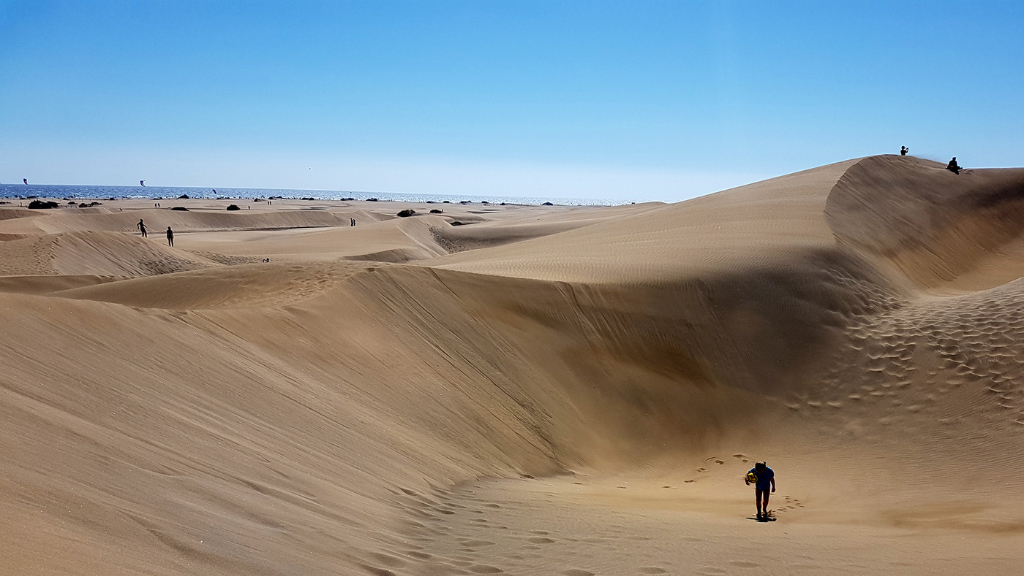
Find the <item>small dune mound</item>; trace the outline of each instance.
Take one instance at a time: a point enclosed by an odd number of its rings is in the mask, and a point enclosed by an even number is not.
[[[38,217],[42,215],[41,213],[18,207],[19,208],[12,208],[7,207],[0,209],[0,221],[17,219],[22,218],[27,218]]]
[[[48,237],[26,237],[18,235],[7,235],[11,238],[0,243],[0,276],[54,275],[58,273],[54,268],[52,263],[54,252],[52,238]]]
[[[53,267],[60,274],[86,274],[128,276],[146,276],[191,270],[208,267],[211,263],[189,253],[165,246],[157,241],[148,240],[133,235],[98,232],[84,232],[54,236],[54,250]]]
[[[67,298],[110,302],[139,307],[184,310],[231,308],[269,307],[290,304],[321,294],[341,280],[363,269],[365,265],[350,263],[302,265],[253,264],[215,267],[170,274],[129,279],[80,287],[71,286],[55,295]]]
[[[203,268],[214,264],[205,259],[186,252],[167,247],[157,242],[126,234],[102,232],[80,232],[32,237],[0,243],[0,275],[86,275],[109,276],[145,276]]]

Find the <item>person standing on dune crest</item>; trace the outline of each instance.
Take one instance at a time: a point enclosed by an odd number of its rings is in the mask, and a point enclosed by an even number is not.
[[[766,462],[757,462],[754,467],[747,474],[745,481],[748,486],[753,482],[755,485],[755,497],[757,509],[757,520],[762,520],[766,521],[769,519],[768,506],[770,496],[769,487],[772,494],[776,489],[774,477],[774,472],[771,468],[767,467]]]
[[[145,225],[143,221],[140,217],[140,221],[137,225],[137,229],[139,229],[143,238],[147,238],[147,230]]]
[[[170,247],[173,247],[174,235],[172,230],[170,226],[168,226],[166,233],[167,242]]]

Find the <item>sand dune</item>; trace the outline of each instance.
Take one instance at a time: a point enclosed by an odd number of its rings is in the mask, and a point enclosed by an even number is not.
[[[175,249],[121,232],[119,226],[168,214],[129,201],[110,214],[57,214],[0,221],[34,223],[3,232],[30,236],[0,243],[0,409],[3,413],[0,554],[4,573],[145,574],[613,574],[854,573],[910,574],[1014,572],[1024,556],[1022,360],[1024,351],[1024,247],[1019,215],[1024,170],[970,170],[958,176],[920,159],[885,156],[847,161],[677,204],[604,208],[445,206],[445,213],[396,220],[393,206],[254,207],[252,215],[183,213]],[[752,495],[740,478],[761,458],[777,470],[776,523],[753,523]],[[347,226],[351,209],[363,210],[359,226]]]
[[[38,236],[0,243],[0,273],[7,275],[82,275],[135,276],[167,273],[200,268],[213,264],[201,257],[145,240],[134,235],[100,232],[81,232],[75,233]]]
[[[1024,169],[1006,170],[967,170],[958,175],[947,170],[939,163],[895,156],[865,158],[849,169],[839,180],[829,196],[826,211],[830,226],[842,243],[852,245],[860,251],[883,256],[897,265],[901,273],[919,285],[930,286],[951,280],[972,270],[986,254],[1020,237],[1020,223],[1024,213]]]
[[[786,257],[798,250],[817,250],[834,246],[833,236],[824,216],[824,209],[830,190],[854,160],[766,181],[646,212],[633,217],[604,222],[555,236],[513,244],[494,250],[467,252],[431,264],[465,271],[552,280],[598,283],[620,282],[625,283],[670,281],[684,276],[726,272],[776,256]]]

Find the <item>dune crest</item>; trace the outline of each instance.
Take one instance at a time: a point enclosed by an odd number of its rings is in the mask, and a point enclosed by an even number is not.
[[[910,157],[877,156],[863,159],[849,168],[830,191],[825,211],[830,226],[842,243],[851,245],[862,251],[889,259],[909,278],[921,286],[928,287],[951,281],[974,268],[984,256],[1021,236],[1020,222],[1024,216],[1024,169],[973,169],[954,174],[938,163]]]

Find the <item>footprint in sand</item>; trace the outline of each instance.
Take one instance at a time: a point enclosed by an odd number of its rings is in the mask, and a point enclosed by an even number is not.
[[[499,568],[494,566],[488,565],[484,565],[476,564],[468,567],[467,569],[471,572],[478,574],[490,574],[501,573],[504,571]]]
[[[744,568],[755,568],[761,566],[758,564],[753,562],[745,561],[730,561],[729,564],[733,566]]]
[[[667,572],[665,570],[657,567],[642,567],[638,570],[642,573],[647,574],[663,574]]]
[[[566,576],[595,576],[595,573],[588,571],[580,569],[571,569],[561,572]]]
[[[381,568],[363,564],[362,563],[361,567],[369,573],[375,576],[396,576],[396,574],[389,570]]]
[[[403,567],[407,565],[406,561],[388,554],[378,553],[369,553],[376,560],[390,567]]]
[[[555,542],[555,540],[549,538],[543,537],[534,537],[532,538],[528,538],[527,541],[536,544],[551,544]]]

